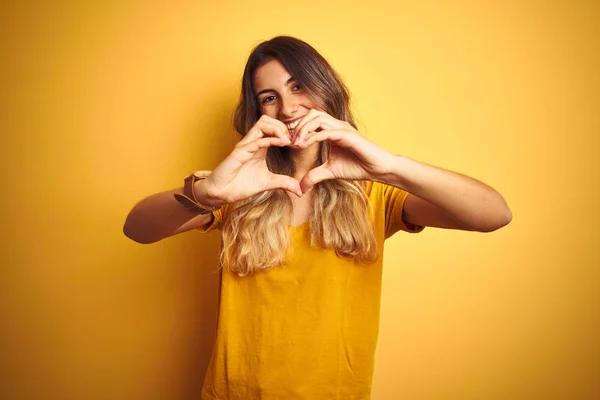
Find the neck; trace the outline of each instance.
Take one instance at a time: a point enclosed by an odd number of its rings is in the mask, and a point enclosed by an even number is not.
[[[319,141],[307,148],[299,149],[289,148],[289,154],[295,166],[295,172],[294,179],[301,180],[310,170],[314,168],[316,162],[319,157],[320,147],[321,147]]]

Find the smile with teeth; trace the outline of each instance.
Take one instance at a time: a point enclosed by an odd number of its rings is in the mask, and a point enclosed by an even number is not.
[[[298,120],[286,125],[290,133],[293,133],[295,128],[298,124],[300,120]]]

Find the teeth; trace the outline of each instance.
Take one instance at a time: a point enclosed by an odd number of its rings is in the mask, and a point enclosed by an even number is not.
[[[298,124],[300,120],[298,120],[290,124],[286,124],[286,126],[287,126],[289,130],[293,130]]]

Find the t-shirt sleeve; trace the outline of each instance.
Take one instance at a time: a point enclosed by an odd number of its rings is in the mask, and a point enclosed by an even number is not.
[[[407,191],[390,185],[379,183],[382,187],[383,195],[383,199],[385,210],[385,238],[388,238],[398,231],[401,230],[411,233],[420,233],[425,227],[423,226],[411,224],[403,220],[402,215],[405,201],[409,194]]]

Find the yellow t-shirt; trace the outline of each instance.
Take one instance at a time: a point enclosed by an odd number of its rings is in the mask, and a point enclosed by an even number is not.
[[[376,262],[365,266],[337,257],[333,249],[310,248],[308,224],[291,227],[291,247],[286,260],[287,266],[243,277],[221,270],[219,312],[216,339],[211,361],[206,374],[202,395],[203,400],[327,400],[331,399],[356,400],[370,399],[370,395],[379,322],[383,252],[383,241],[399,230],[416,233],[422,230],[422,226],[407,226],[402,219],[403,204],[408,193],[400,189],[377,182],[367,182],[367,193],[373,205],[375,234],[380,251]],[[202,232],[220,228],[222,219],[221,210],[215,212],[214,222]]]

